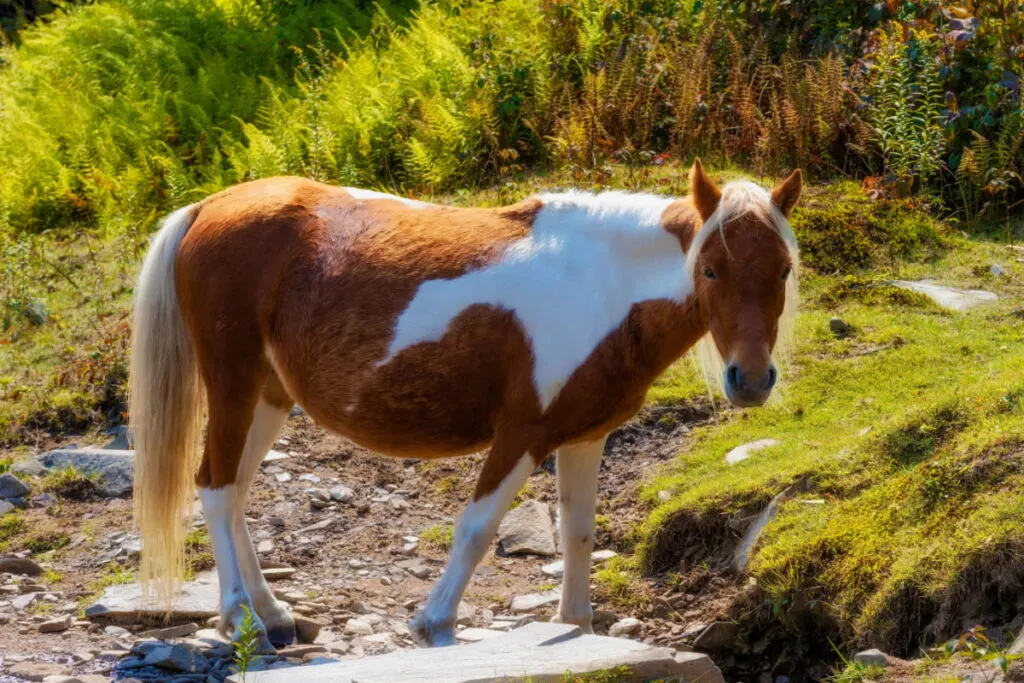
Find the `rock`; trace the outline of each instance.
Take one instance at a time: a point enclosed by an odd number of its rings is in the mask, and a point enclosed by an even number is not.
[[[840,318],[838,317],[834,317],[830,319],[829,326],[830,330],[836,338],[844,338],[850,335],[851,329],[850,325]]]
[[[300,615],[293,615],[298,639],[299,643],[313,643],[317,638],[324,624],[322,622]]]
[[[121,638],[130,635],[130,632],[126,629],[122,627],[114,625],[104,627],[103,632],[107,635],[114,638]]]
[[[498,636],[503,635],[505,631],[482,628],[476,628],[470,627],[462,630],[456,633],[456,640],[463,642],[477,642]]]
[[[996,277],[1000,277],[1006,274],[1006,270],[1001,265],[993,263],[989,266],[989,271],[992,275]]]
[[[41,597],[42,593],[34,592],[19,595],[10,602],[16,611],[23,611],[33,604],[38,599]]]
[[[145,638],[151,638],[160,640],[164,640],[174,638],[182,638],[193,635],[199,630],[199,626],[195,623],[187,623],[165,628],[148,630],[140,633],[138,637]]]
[[[80,677],[69,675],[50,675],[43,678],[43,683],[84,683]],[[103,681],[107,680],[104,676]]]
[[[10,554],[6,555],[0,555],[0,573],[6,573],[23,575],[28,576],[40,576],[43,572],[42,568],[34,561],[28,558],[20,558]]]
[[[361,618],[352,618],[346,624],[343,633],[346,635],[365,636],[373,634],[373,627]]]
[[[329,495],[330,499],[339,502],[349,502],[354,499],[355,495],[354,491],[348,487],[343,485],[339,485],[329,489]]]
[[[299,645],[294,645],[283,648],[277,650],[277,656],[300,659],[310,654],[318,654],[327,652],[327,648],[322,645],[312,644],[303,644]]]
[[[265,463],[273,462],[291,457],[285,453],[275,450],[270,450],[264,458],[263,461]]]
[[[747,459],[755,452],[778,445],[780,443],[777,439],[767,438],[738,446],[732,449],[726,456],[726,461],[730,464],[736,464]]]
[[[889,665],[889,657],[883,652],[877,649],[870,649],[858,653],[853,656],[853,662],[868,666],[880,666],[885,667]]]
[[[11,467],[11,472],[17,475],[37,477],[45,474],[45,468],[36,458],[30,458],[14,463]]]
[[[678,652],[675,656],[676,663],[680,665],[677,671],[679,675],[679,680],[706,683],[726,683],[721,671],[707,655],[693,652]]]
[[[726,651],[734,646],[737,636],[737,625],[731,622],[718,621],[711,624],[695,639],[693,645],[695,649],[713,652],[719,652]]]
[[[273,551],[275,546],[273,540],[269,539],[265,539],[258,542],[256,546],[256,550],[259,555],[267,554]]]
[[[56,633],[66,631],[71,625],[73,619],[71,615],[66,615],[66,616],[45,621],[39,624],[38,629],[39,633]]]
[[[286,483],[291,481],[293,477],[292,477],[291,473],[287,472],[280,472],[274,475],[277,482],[282,483]]]
[[[278,589],[273,591],[274,597],[285,602],[292,603],[292,604],[305,601],[307,598],[306,594],[294,589]]]
[[[156,666],[160,668],[188,673],[204,673],[209,666],[206,658],[194,650],[184,645],[162,645],[155,648],[146,655],[144,662],[144,666]]]
[[[554,578],[561,578],[564,573],[564,560],[558,560],[558,561],[545,565],[540,569],[544,574]],[[591,565],[595,566],[619,554],[612,550],[599,550],[591,554]]]
[[[5,500],[0,500],[0,517],[8,513],[12,512],[17,509],[17,506],[10,502]]]
[[[134,451],[126,450],[122,451],[91,449],[58,449],[39,457],[39,462],[48,469],[64,469],[70,466],[87,476],[94,477],[100,494],[107,497],[126,497],[131,493],[134,473]]]
[[[511,603],[511,612],[518,613],[530,612],[540,607],[558,602],[561,598],[561,590],[556,588],[552,590],[546,591],[539,593],[533,593],[514,597]]]
[[[269,581],[273,581],[285,579],[290,577],[296,573],[296,569],[289,567],[280,567],[276,568],[271,568],[263,569],[262,573],[265,579]]]
[[[96,602],[86,609],[85,614],[88,619],[131,624],[140,622],[158,624],[165,623],[165,616],[174,621],[197,621],[201,623],[219,613],[219,594],[216,576],[211,573],[199,575],[196,581],[184,583],[180,592],[169,612],[153,600],[143,603],[141,585],[137,583],[109,586]]]
[[[464,601],[460,601],[457,608],[457,617],[456,624],[458,625],[471,626],[476,613],[476,608]]]
[[[498,536],[503,549],[507,554],[521,554],[526,553],[551,556],[556,554],[556,550],[549,508],[547,504],[534,500],[529,500],[508,512],[499,527]]]
[[[103,446],[103,450],[131,450],[133,447],[131,436],[126,425],[122,425],[108,431],[108,435],[114,435],[113,439]]]
[[[941,307],[957,311],[966,311],[978,305],[998,300],[998,296],[993,293],[981,290],[964,290],[938,285],[930,281],[892,281],[892,285],[901,288],[921,293],[927,296]]]
[[[69,675],[72,669],[67,665],[50,662],[41,662],[23,661],[15,664],[7,669],[6,673],[12,676],[24,679],[28,681],[39,682],[44,681],[47,676],[64,675]]]
[[[642,622],[637,618],[629,617],[618,621],[611,626],[608,631],[608,635],[614,637],[620,637],[638,634],[642,626]]]
[[[26,496],[30,493],[31,489],[13,474],[5,473],[0,476],[0,499],[8,500],[15,498],[22,498]]]

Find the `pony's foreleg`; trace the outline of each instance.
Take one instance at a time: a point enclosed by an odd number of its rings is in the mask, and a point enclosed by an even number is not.
[[[599,467],[604,448],[606,436],[595,441],[563,446],[558,450],[556,465],[560,512],[560,532],[563,549],[564,569],[562,594],[556,621],[578,625],[586,632],[592,632],[593,612],[590,597],[590,574]]]
[[[246,524],[245,515],[247,495],[263,460],[278,435],[288,416],[288,407],[274,406],[264,398],[257,404],[247,437],[236,480],[237,487],[233,518],[233,537],[239,560],[243,581],[257,613],[265,625],[270,642],[276,646],[290,645],[295,639],[295,623],[286,606],[275,599],[262,573],[257,555]]]
[[[515,449],[496,443],[486,461],[471,502],[460,517],[456,526],[448,565],[429,595],[424,607],[410,622],[412,633],[420,644],[426,646],[442,646],[455,644],[454,630],[459,602],[472,574],[493,540],[501,519],[509,508],[516,494],[536,466],[537,458],[520,447]]]

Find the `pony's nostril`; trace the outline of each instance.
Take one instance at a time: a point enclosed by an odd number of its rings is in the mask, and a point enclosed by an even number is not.
[[[734,389],[738,389],[740,386],[740,373],[739,366],[734,363],[729,365],[726,371],[726,381],[728,386]]]
[[[778,377],[778,373],[776,368],[774,365],[770,365],[767,374],[765,382],[765,388],[769,390],[774,387],[777,381]]]

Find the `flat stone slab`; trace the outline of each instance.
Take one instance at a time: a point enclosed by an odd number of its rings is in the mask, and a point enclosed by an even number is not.
[[[215,574],[209,573],[198,576],[196,581],[184,583],[180,593],[169,611],[157,603],[153,595],[144,603],[141,584],[135,583],[111,586],[106,589],[97,601],[85,610],[85,617],[106,623],[139,623],[166,625],[168,615],[171,623],[180,622],[203,621],[218,614],[219,589]]]
[[[892,281],[892,285],[901,288],[921,293],[927,296],[941,307],[957,311],[965,311],[978,305],[985,303],[993,302],[998,300],[998,296],[994,293],[982,290],[965,290],[939,285],[929,281]]]
[[[535,622],[513,631],[462,646],[404,651],[356,660],[292,669],[246,673],[244,683],[336,683],[481,683],[489,681],[529,681],[533,683],[562,682],[567,673],[582,675],[619,667],[627,667],[631,673],[618,681],[642,681],[654,679],[690,681],[704,683],[724,683],[721,673],[706,655],[695,653],[676,653],[673,649],[649,646],[633,640],[582,634],[579,628],[571,625]],[[226,679],[233,683],[243,683],[242,676],[234,675]]]
[[[96,478],[97,485],[101,494],[108,497],[125,497],[131,494],[134,474],[134,450],[125,450],[77,449],[58,449],[38,457],[38,461],[47,469],[62,469],[73,466],[77,471]]]

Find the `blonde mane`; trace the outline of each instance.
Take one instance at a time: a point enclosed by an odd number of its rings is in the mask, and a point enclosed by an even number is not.
[[[721,231],[728,222],[744,215],[753,214],[764,223],[774,228],[786,245],[792,259],[792,272],[786,283],[785,302],[784,309],[779,321],[778,337],[772,354],[780,373],[780,384],[785,375],[783,368],[787,363],[798,305],[799,258],[796,237],[788,220],[771,200],[771,195],[761,187],[749,181],[738,181],[724,185],[719,205],[693,238],[686,260],[686,271],[692,282],[698,257],[705,242],[715,231]],[[698,341],[690,354],[711,391],[714,386],[724,391],[724,376],[725,364],[709,332]],[[770,400],[779,401],[780,388],[776,388]]]

